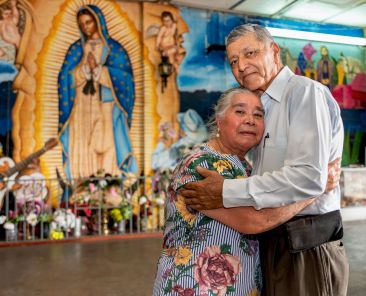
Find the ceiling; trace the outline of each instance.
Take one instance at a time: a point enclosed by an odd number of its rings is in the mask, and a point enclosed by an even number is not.
[[[175,5],[182,5],[192,7],[216,10],[234,13],[249,14],[267,17],[286,19],[291,19],[311,21],[322,23],[338,24],[366,28],[366,0],[323,0],[319,1],[309,0],[170,0],[169,3]]]

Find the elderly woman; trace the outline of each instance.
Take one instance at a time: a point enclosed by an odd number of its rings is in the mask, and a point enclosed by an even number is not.
[[[232,295],[260,295],[261,285],[261,276],[258,246],[258,242],[251,234],[259,233],[273,228],[287,221],[312,202],[312,200],[303,201],[279,208],[265,209],[258,211],[251,207],[246,207],[195,212],[186,207],[183,197],[179,195],[179,190],[184,184],[202,179],[195,168],[199,166],[214,170],[226,178],[244,178],[249,176],[251,169],[244,157],[249,150],[260,142],[264,131],[264,111],[259,98],[254,93],[242,88],[234,88],[223,93],[217,104],[211,126],[211,136],[209,141],[187,155],[177,166],[173,174],[166,205],[166,220],[164,236],[163,250],[158,262],[158,266],[153,295],[225,295],[232,292]]]

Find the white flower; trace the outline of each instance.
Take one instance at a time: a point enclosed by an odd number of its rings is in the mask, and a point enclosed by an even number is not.
[[[90,195],[86,195],[88,194],[84,195],[84,202],[87,203],[88,203],[90,199]]]
[[[10,222],[6,222],[3,226],[4,229],[9,230],[13,230],[15,229],[15,225],[14,224]]]
[[[106,180],[102,179],[104,180],[100,180],[99,182],[99,186],[102,188],[105,188],[108,184]]]
[[[163,198],[160,197],[155,199],[156,204],[160,206],[163,205],[164,205],[165,202]]]
[[[146,203],[147,202],[147,198],[145,196],[141,196],[139,200],[139,204],[142,205]]]
[[[126,199],[129,201],[130,201],[132,196],[130,192],[128,191],[126,191],[125,194]]]
[[[75,228],[75,223],[76,217],[69,208],[66,212],[66,221],[67,229],[68,229],[72,228],[71,229]]]
[[[52,231],[53,230],[57,229],[57,223],[53,221],[53,223],[52,221],[50,226]]]
[[[75,227],[75,221],[76,217],[75,216],[70,209],[67,210],[63,209],[59,209],[55,211],[53,215],[54,217],[54,221],[56,224],[57,225],[53,228],[56,228],[64,230],[68,230]]]
[[[4,223],[6,221],[7,217],[3,215],[1,216],[0,217],[0,225]]]
[[[34,213],[30,213],[26,218],[27,223],[33,226],[34,227],[37,223],[38,222],[37,219],[37,215]]]
[[[66,226],[66,222],[65,219],[63,215],[58,214],[54,219],[55,222],[59,228],[63,228],[63,230]]]

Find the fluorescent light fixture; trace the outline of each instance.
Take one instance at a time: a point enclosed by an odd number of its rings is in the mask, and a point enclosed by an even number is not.
[[[280,37],[297,39],[306,40],[335,43],[354,45],[362,46],[366,46],[366,38],[346,36],[342,35],[339,35],[320,33],[295,30],[284,29],[280,28],[266,27],[266,29],[270,32],[273,37]]]

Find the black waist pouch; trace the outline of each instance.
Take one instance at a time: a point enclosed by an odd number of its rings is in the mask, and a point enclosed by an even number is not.
[[[312,216],[300,217],[293,221],[288,222],[284,224],[286,233],[288,240],[289,253],[295,253],[316,247],[324,243],[341,239],[343,236],[343,229],[341,215],[339,210],[320,215]]]

